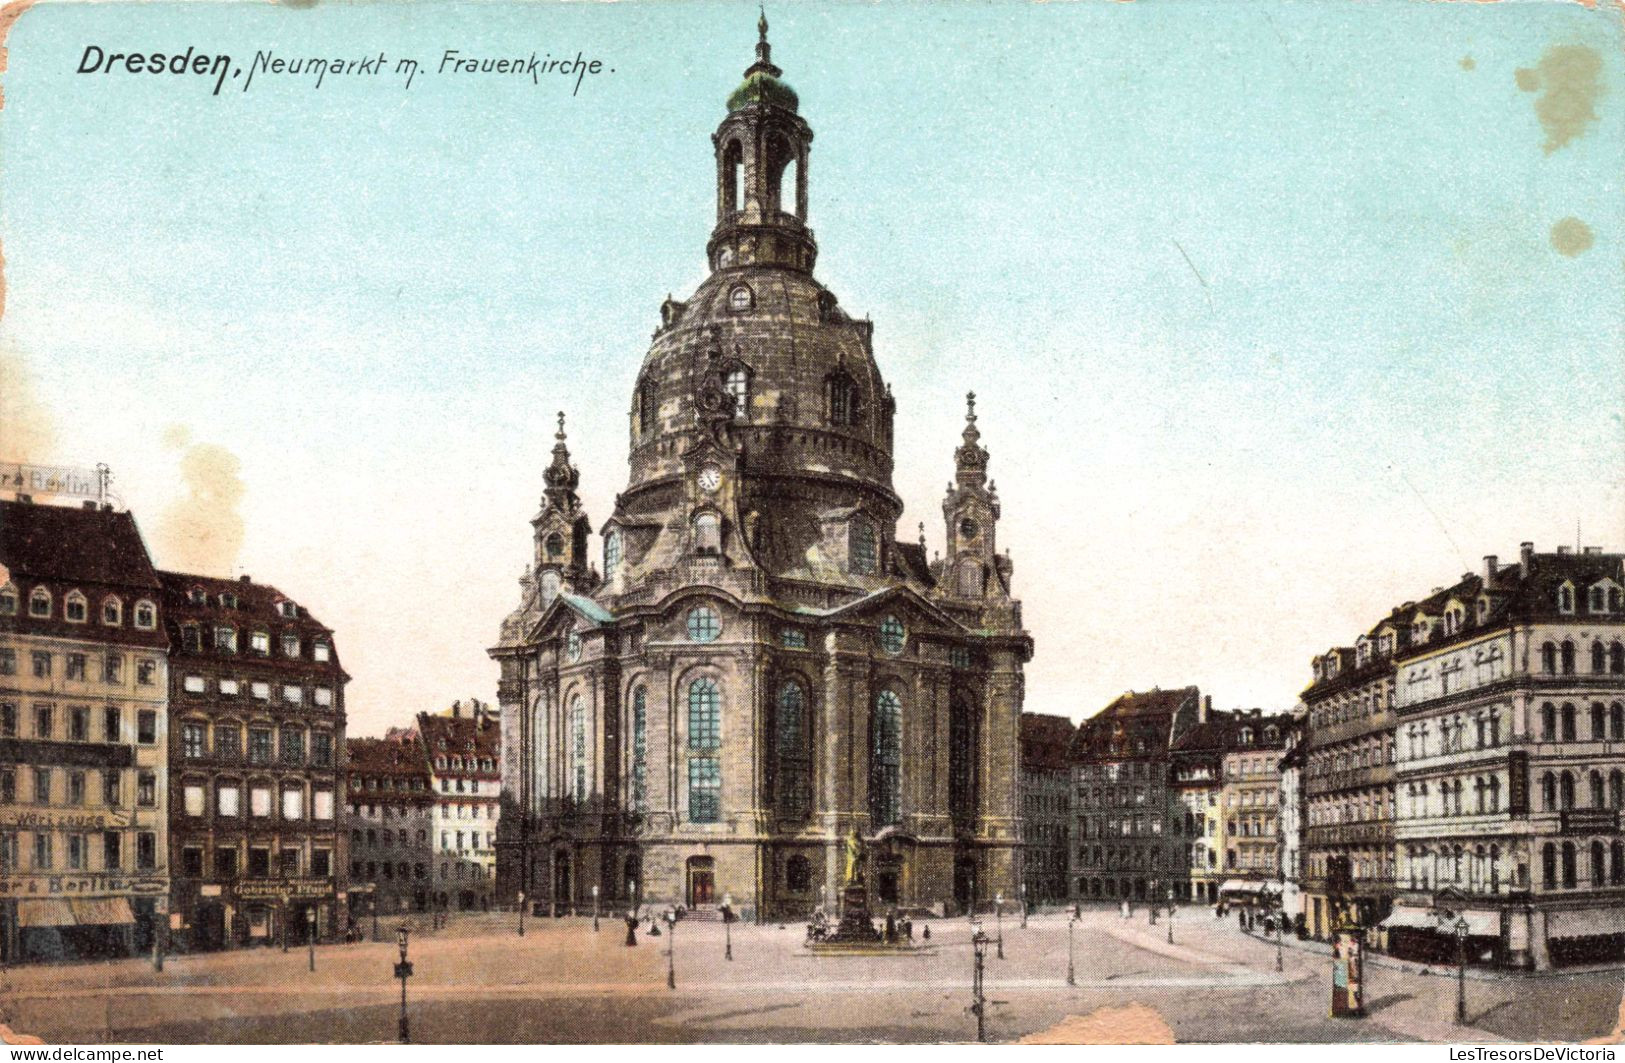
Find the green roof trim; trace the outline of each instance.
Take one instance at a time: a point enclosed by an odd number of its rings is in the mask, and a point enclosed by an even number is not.
[[[759,71],[749,75],[741,85],[728,97],[727,106],[730,113],[753,103],[773,104],[793,112],[798,111],[799,103],[798,96],[790,86],[765,72]]]

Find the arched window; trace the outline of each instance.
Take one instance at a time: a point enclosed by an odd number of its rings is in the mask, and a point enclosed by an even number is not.
[[[1609,727],[1611,740],[1620,740],[1625,739],[1625,705],[1616,702],[1609,707]]]
[[[906,629],[901,621],[894,616],[888,615],[882,622],[879,629],[879,640],[881,648],[888,654],[895,656],[901,654],[906,644],[907,634]]]
[[[748,369],[737,365],[729,371],[726,377],[726,389],[734,401],[733,417],[737,421],[749,421],[749,388],[750,378]]]
[[[121,600],[114,596],[109,596],[103,599],[101,621],[105,626],[121,626],[123,613]]]
[[[1561,849],[1562,865],[1562,884],[1563,888],[1571,889],[1577,886],[1577,852],[1574,842],[1564,842]]]
[[[1606,672],[1606,649],[1600,641],[1593,641],[1591,648],[1591,672],[1600,674]]]
[[[826,410],[828,423],[839,426],[855,426],[861,422],[861,395],[854,381],[844,370],[838,370],[826,379]]]
[[[777,764],[776,795],[779,816],[796,821],[805,816],[809,809],[809,789],[810,771],[805,690],[799,682],[793,680],[783,683],[777,695],[776,744]]]
[[[1563,741],[1568,742],[1576,741],[1577,735],[1577,712],[1573,703],[1564,703],[1561,708],[1561,736]]]
[[[714,680],[702,678],[690,683],[688,691],[688,769],[689,789],[688,798],[689,820],[695,823],[712,823],[721,821],[721,784],[720,759],[716,754],[720,747],[720,692]]]
[[[1611,843],[1610,851],[1609,885],[1620,885],[1625,884],[1625,843],[1617,840]]]
[[[1612,642],[1609,648],[1609,673],[1614,674],[1625,674],[1625,644],[1618,642]]]
[[[1589,774],[1588,780],[1589,784],[1590,807],[1596,809],[1605,808],[1604,780],[1600,771],[1592,770]]]
[[[1608,807],[1617,810],[1625,807],[1625,774],[1618,769],[1610,770],[1608,782]]]
[[[901,703],[897,695],[889,690],[883,690],[876,697],[871,729],[870,811],[871,830],[900,822]]]
[[[1541,648],[1542,671],[1547,674],[1557,674],[1557,648],[1555,643],[1549,641],[1544,643]]]
[[[737,284],[729,291],[729,310],[736,312],[749,311],[754,305],[754,294],[751,288],[745,284]]]
[[[1553,843],[1548,842],[1543,845],[1541,850],[1542,866],[1542,886],[1547,889],[1555,889],[1557,885],[1556,856],[1556,849]]]
[[[1561,668],[1562,674],[1569,675],[1574,674],[1576,666],[1576,646],[1571,640],[1565,640],[1560,646]]]
[[[611,530],[604,540],[604,575],[606,579],[613,579],[620,565],[622,557],[622,546],[621,535],[618,530]]]
[[[1557,598],[1559,611],[1566,614],[1573,613],[1575,606],[1575,594],[1574,589],[1570,584],[1566,583],[1559,587]]]
[[[641,812],[646,809],[647,784],[647,689],[640,685],[633,690],[631,702],[632,756],[631,773],[631,803],[634,811]]]
[[[743,179],[743,155],[741,143],[735,139],[729,141],[723,149],[720,163],[722,171],[720,185],[720,191],[723,198],[721,208],[725,220],[727,216],[740,210],[744,202]]]
[[[653,381],[644,381],[637,390],[637,424],[640,438],[646,437],[655,429],[657,406]]]
[[[688,689],[688,749],[692,752],[708,752],[717,750],[720,746],[720,691],[715,681],[708,678],[693,680]]]
[[[1594,741],[1601,741],[1606,739],[1606,713],[1605,708],[1600,702],[1591,704],[1589,715],[1590,723],[1590,738]]]
[[[19,607],[19,599],[17,589],[13,584],[8,583],[0,587],[0,615],[9,616],[16,615]]]
[[[1487,781],[1488,792],[1489,812],[1500,812],[1499,803],[1500,784],[1498,776],[1491,776]]]
[[[869,576],[875,573],[878,564],[876,535],[873,525],[864,519],[857,518],[852,521],[850,527],[850,559],[852,572]]]
[[[1600,583],[1589,588],[1588,597],[1588,610],[1593,613],[1605,613],[1607,609],[1605,589]]]
[[[694,547],[695,553],[702,556],[718,556],[721,552],[720,518],[713,512],[702,512],[695,517],[693,523]]]
[[[544,548],[546,556],[551,559],[561,557],[564,551],[564,540],[561,534],[555,532],[548,535],[544,541]]]
[[[1557,741],[1557,709],[1552,703],[1544,703],[1541,708],[1541,741]]]
[[[572,769],[572,794],[577,804],[584,804],[587,798],[587,741],[585,708],[581,695],[573,695],[570,702],[571,755]]]
[[[1541,780],[1543,811],[1558,811],[1557,788],[1556,776],[1549,771],[1544,773]]]
[[[1558,780],[1559,800],[1559,808],[1565,811],[1575,809],[1575,776],[1570,772],[1566,770],[1561,773]]]
[[[1600,888],[1606,884],[1605,848],[1601,841],[1595,840],[1590,843],[1590,873],[1591,885],[1595,888]]]
[[[985,590],[984,569],[980,562],[967,557],[958,564],[958,592],[961,597],[972,598],[982,598]]]
[[[65,597],[65,608],[64,615],[66,620],[73,623],[84,623],[87,618],[87,601],[83,593],[77,590],[73,590]]]

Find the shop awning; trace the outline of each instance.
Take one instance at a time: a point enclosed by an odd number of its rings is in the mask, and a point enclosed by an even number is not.
[[[17,919],[19,927],[28,928],[37,928],[76,925],[77,921],[68,901],[64,899],[22,899],[17,902]]]
[[[1390,929],[1398,927],[1437,929],[1438,921],[1427,910],[1408,908],[1395,908],[1378,926]]]
[[[1259,893],[1268,883],[1238,879],[1224,881],[1220,888],[1220,893]]]
[[[1595,908],[1572,911],[1554,911],[1548,915],[1548,937],[1569,938],[1625,934],[1625,908]]]
[[[82,925],[110,925],[133,924],[135,920],[128,900],[122,896],[108,898],[76,898],[69,901],[78,923]]]

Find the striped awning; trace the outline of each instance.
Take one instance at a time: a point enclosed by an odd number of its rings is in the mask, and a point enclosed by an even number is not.
[[[78,923],[82,925],[114,925],[133,924],[135,920],[128,900],[123,897],[111,897],[107,898],[75,898],[69,901]]]
[[[76,925],[77,921],[67,899],[22,899],[17,902],[17,922],[20,927],[35,928]]]

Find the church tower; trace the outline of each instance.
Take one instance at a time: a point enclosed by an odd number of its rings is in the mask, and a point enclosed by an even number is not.
[[[649,348],[630,383],[627,484],[600,530],[601,573],[587,561],[589,529],[560,425],[522,598],[490,652],[501,668],[505,803],[498,840],[499,894],[527,896],[556,910],[580,907],[595,890],[602,901],[714,906],[730,893],[745,916],[802,917],[822,896],[839,897],[843,839],[859,833],[873,903],[960,912],[1017,890],[1019,838],[1016,785],[1022,668],[1033,648],[1009,589],[1009,561],[993,549],[999,512],[972,406],[947,502],[949,558],[933,567],[922,543],[897,540],[903,505],[893,485],[895,400],[875,358],[873,323],[853,317],[813,274],[818,248],[808,224],[811,129],[772,54],[763,17],[754,55],[714,134],[716,224],[706,245],[708,275],[686,299],[665,298]]]

